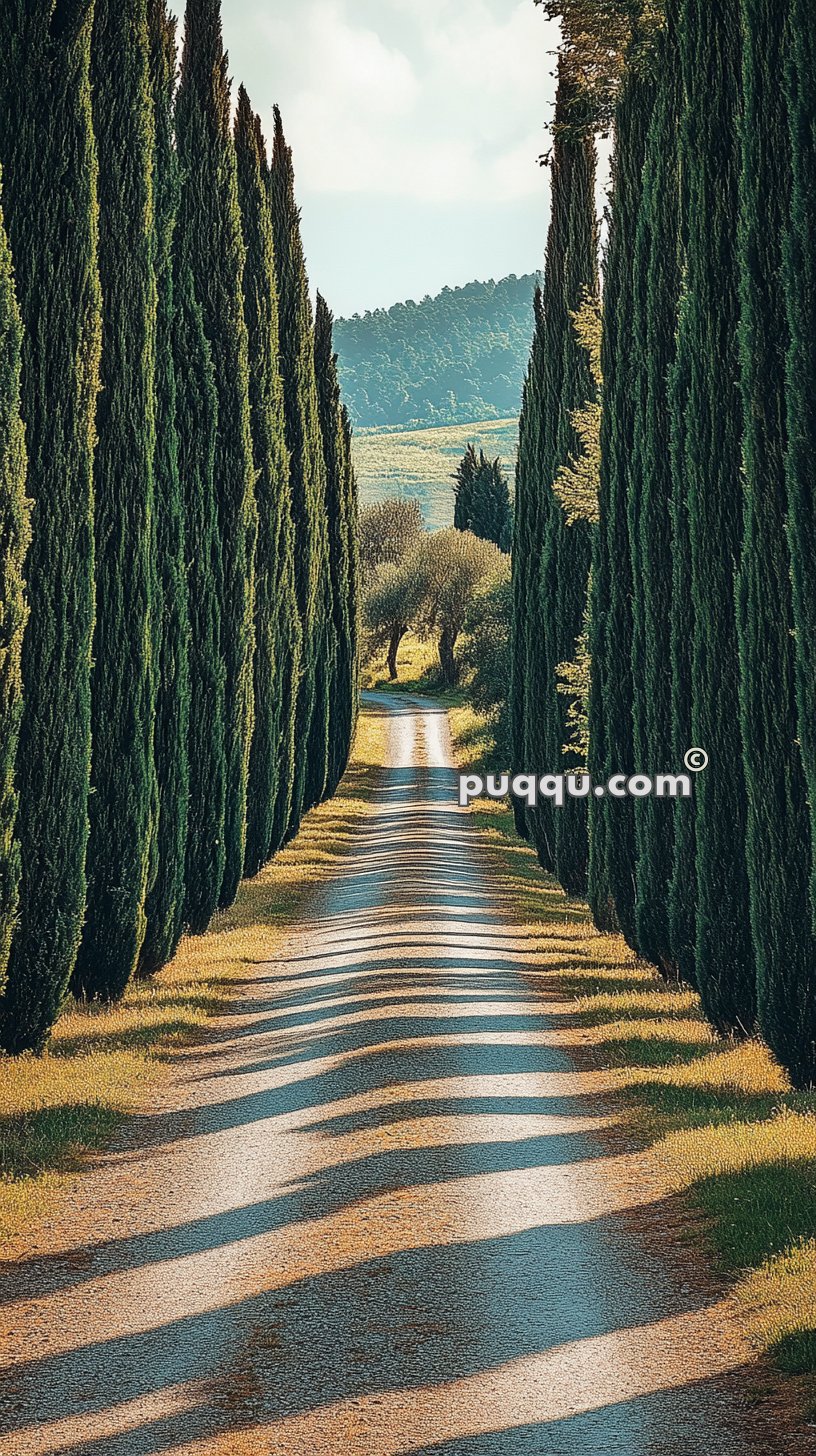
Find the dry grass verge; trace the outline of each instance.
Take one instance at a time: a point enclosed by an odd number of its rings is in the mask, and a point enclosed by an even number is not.
[[[703,1240],[714,1267],[732,1289],[740,1321],[754,1344],[787,1373],[802,1377],[799,1387],[811,1411],[816,1410],[816,1094],[793,1093],[783,1072],[761,1042],[723,1043],[712,1035],[693,990],[664,984],[652,969],[637,961],[620,937],[596,933],[584,903],[570,902],[540,869],[533,851],[515,836],[512,815],[506,808],[475,806],[471,811],[495,870],[500,892],[514,904],[525,923],[540,929],[542,951],[556,923],[559,955],[545,960],[547,986],[576,1035],[580,1064],[604,1075],[602,1081],[644,1152],[644,1173],[669,1195],[682,1195],[689,1210],[688,1237]],[[487,731],[467,706],[453,710],[451,720],[463,767],[484,762],[481,745]]]
[[[197,1037],[208,1018],[223,1008],[234,982],[244,976],[247,964],[273,958],[288,929],[344,851],[359,819],[365,815],[372,768],[383,762],[384,723],[374,715],[362,715],[352,761],[337,797],[309,814],[296,840],[254,880],[245,883],[232,910],[216,917],[208,934],[184,940],[174,961],[153,980],[132,985],[119,1005],[93,1009],[70,1002],[58,1023],[43,1057],[0,1058],[0,1243],[26,1227],[46,1209],[57,1192],[74,1176],[88,1153],[105,1145],[125,1116],[141,1104],[158,1077],[166,1074],[169,1052]]]

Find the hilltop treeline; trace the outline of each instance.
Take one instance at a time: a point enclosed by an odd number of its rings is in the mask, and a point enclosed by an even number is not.
[[[816,1082],[816,757],[813,644],[816,639],[816,297],[812,240],[816,221],[816,60],[812,14],[804,0],[669,0],[664,4],[576,0],[546,6],[565,22],[551,160],[552,218],[521,421],[515,538],[511,713],[516,766],[530,771],[588,767],[596,787],[615,774],[681,772],[687,750],[699,747],[711,757],[691,801],[596,797],[517,814],[541,861],[571,891],[587,891],[598,927],[620,929],[632,948],[666,975],[696,985],[711,1025],[722,1035],[749,1037],[758,1026],[797,1087]],[[596,132],[612,121],[615,135],[600,339],[594,186]],[[582,764],[567,722],[585,725],[589,757]]]
[[[435,298],[426,297],[420,304],[411,301],[337,322],[336,335],[342,387],[353,423],[363,427],[414,425],[432,426],[508,417],[518,412],[529,340],[529,310],[536,282],[535,274],[445,289]]]
[[[303,812],[334,790],[347,758],[356,709],[356,504],[348,419],[340,400],[330,312],[319,298],[316,329],[304,266],[291,156],[277,112],[272,157],[244,89],[233,120],[218,0],[188,0],[180,71],[174,25],[162,0],[10,0],[0,15],[0,166],[0,516],[2,831],[0,839],[0,1042],[10,1052],[41,1049],[68,992],[98,1002],[119,998],[133,975],[152,975],[173,956],[184,928],[198,932],[297,830]]]

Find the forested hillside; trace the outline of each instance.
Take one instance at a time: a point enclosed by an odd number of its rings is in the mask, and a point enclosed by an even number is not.
[[[517,415],[529,349],[535,274],[445,289],[435,298],[407,302],[336,323],[335,342],[339,354],[341,383],[353,423],[361,427],[457,424]]]

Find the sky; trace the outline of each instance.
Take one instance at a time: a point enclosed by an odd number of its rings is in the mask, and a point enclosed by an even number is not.
[[[557,29],[530,0],[252,0],[223,0],[224,33],[234,85],[243,80],[270,136],[272,105],[280,104],[288,141],[292,147],[310,278],[339,317],[439,292],[443,287],[531,272],[542,266],[547,230],[549,175],[536,161],[548,145],[546,122],[552,111]]]

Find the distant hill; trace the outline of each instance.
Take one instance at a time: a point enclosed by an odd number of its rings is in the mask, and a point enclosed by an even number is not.
[[[514,416],[505,420],[492,420],[447,426],[421,427],[413,430],[377,431],[358,430],[354,436],[354,458],[362,505],[370,505],[386,497],[409,496],[420,500],[426,527],[436,530],[452,525],[454,516],[453,472],[470,442],[487,454],[501,457],[512,484],[517,450],[518,418]]]
[[[474,282],[460,288],[446,288],[435,298],[409,302],[335,322],[335,346],[339,354],[341,387],[354,425],[362,428],[427,427],[506,418],[519,414],[522,387],[533,330],[532,304],[537,275],[532,274],[519,278],[514,275],[499,282]]]

